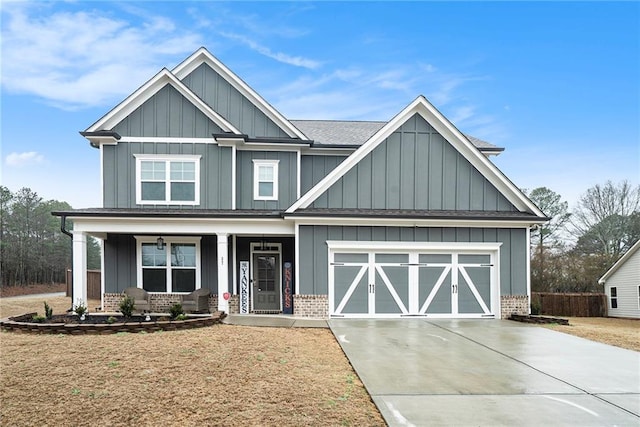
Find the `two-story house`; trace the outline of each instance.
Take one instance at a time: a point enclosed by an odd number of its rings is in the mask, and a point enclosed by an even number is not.
[[[462,133],[421,95],[388,122],[288,120],[203,47],[172,70],[164,69],[82,133],[100,153],[102,207],[54,213],[73,222],[73,276],[75,297],[86,300],[86,236],[94,236],[102,241],[102,303],[105,310],[116,310],[123,289],[134,285],[152,293],[152,303],[158,310],[180,299],[178,295],[200,288],[211,289],[211,308],[234,313],[291,313],[301,316],[399,317],[404,316],[500,318],[514,312],[529,312],[529,228],[547,221],[544,215],[488,158],[502,149]]]

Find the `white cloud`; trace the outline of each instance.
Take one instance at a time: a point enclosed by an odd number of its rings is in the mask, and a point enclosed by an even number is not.
[[[34,151],[24,152],[21,153],[13,152],[7,155],[5,162],[7,166],[19,167],[43,163],[45,159],[43,155],[39,153]]]
[[[35,95],[56,106],[71,109],[107,105],[129,94],[153,75],[170,60],[181,59],[201,45],[199,36],[177,26],[168,18],[148,15],[141,23],[136,25],[99,10],[87,9],[83,11],[60,11],[51,13],[46,4],[32,4],[13,3],[3,7],[2,50],[2,87],[9,92]]]
[[[318,61],[298,56],[292,56],[288,54],[280,52],[274,52],[269,48],[260,44],[245,36],[238,34],[227,32],[220,32],[220,35],[226,38],[237,41],[247,46],[251,49],[265,56],[286,64],[311,69],[317,69],[322,63]]]

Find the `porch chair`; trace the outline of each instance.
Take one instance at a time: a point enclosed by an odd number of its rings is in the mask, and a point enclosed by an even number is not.
[[[141,312],[150,312],[151,310],[150,294],[143,289],[135,287],[129,287],[124,290],[123,293],[128,296],[134,299],[134,310]]]
[[[209,312],[209,300],[210,290],[205,288],[201,288],[194,291],[188,294],[182,296],[182,300],[181,304],[184,311],[187,312],[200,312],[205,311]]]

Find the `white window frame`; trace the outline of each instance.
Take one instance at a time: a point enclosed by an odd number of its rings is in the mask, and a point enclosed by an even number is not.
[[[612,286],[611,285],[609,294],[610,304],[610,309],[618,309],[618,287],[616,286]],[[614,299],[616,307],[613,307],[614,303]],[[613,294],[615,289],[615,297]]]
[[[279,160],[267,159],[253,159],[253,189],[254,187],[253,195],[254,200],[278,200],[278,193],[279,181],[278,168]],[[259,168],[264,166],[268,166],[272,167],[273,171],[273,181],[271,181],[273,185],[273,194],[270,196],[260,196],[259,191],[259,183],[260,185],[259,176]],[[261,181],[263,182],[270,182],[268,181]]]
[[[637,297],[638,303],[638,309],[640,309],[640,285],[637,285],[637,292],[638,292],[637,296],[638,298]]]
[[[200,204],[200,163],[201,155],[169,155],[147,154],[134,154],[136,161],[136,204],[141,205],[190,205],[194,206]],[[195,176],[194,201],[177,200],[177,201],[170,200],[171,194],[171,189],[170,166],[171,162],[193,162],[195,166]],[[143,161],[166,162],[165,193],[165,200],[142,200],[142,186],[141,165]]]
[[[166,270],[166,274],[167,292],[152,292],[150,293],[169,294],[173,293],[178,294],[188,294],[188,292],[173,292],[172,287],[172,279],[171,252],[170,248],[172,244],[195,244],[195,251],[196,255],[195,266],[195,289],[201,289],[201,237],[162,236],[165,244],[167,257]],[[137,287],[143,289],[142,243],[151,243],[156,244],[158,236],[134,236],[136,240],[136,258],[137,280]]]

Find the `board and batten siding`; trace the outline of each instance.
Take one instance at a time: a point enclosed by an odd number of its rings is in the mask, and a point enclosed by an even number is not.
[[[124,142],[120,142],[116,145],[103,145],[103,202],[105,208],[170,208],[193,209],[231,209],[231,192],[232,187],[231,176],[232,152],[230,147],[220,147],[215,144],[193,143]],[[200,205],[196,206],[182,205],[136,205],[136,162],[134,154],[200,155]]]
[[[640,250],[637,250],[633,255],[624,262],[605,282],[605,292],[607,296],[608,312],[608,316],[615,317],[640,318],[640,297],[638,293],[640,284]],[[617,287],[617,308],[611,308],[611,287]]]
[[[236,178],[236,209],[280,210],[284,210],[296,201],[297,172],[297,156],[295,152],[264,151],[239,151],[237,153]],[[262,160],[266,159],[273,160],[278,160],[278,200],[254,200],[254,159]]]
[[[112,130],[122,136],[139,137],[173,137],[196,138],[212,138],[212,134],[223,133],[222,129],[212,121],[193,104],[170,85],[167,85],[159,91],[115,126]]]
[[[104,288],[106,293],[122,293],[127,287],[137,287],[137,263],[136,259],[137,243],[135,237],[131,235],[109,234],[104,242],[104,263],[105,267],[104,274],[105,281]],[[202,237],[200,244],[201,254],[201,287],[210,289],[212,293],[217,293],[217,243],[216,236],[207,235]]]
[[[513,211],[517,210],[479,171],[419,115],[416,114],[405,122],[399,129],[382,142],[316,200],[311,206],[315,208],[401,209],[414,210],[444,210]]]
[[[227,120],[243,133],[253,138],[258,137],[281,137],[288,138],[288,135],[249,100],[210,67],[206,64],[202,64],[182,79],[183,83],[204,101],[215,111]]]
[[[300,225],[299,236],[299,294],[309,294],[326,295],[328,291],[328,240],[345,241],[408,242],[502,242],[500,249],[500,295],[527,295],[527,277],[526,230],[522,228],[447,228],[351,226]]]
[[[301,194],[305,194],[309,190],[334,169],[339,164],[346,159],[347,156],[323,155],[303,155],[301,158]]]

